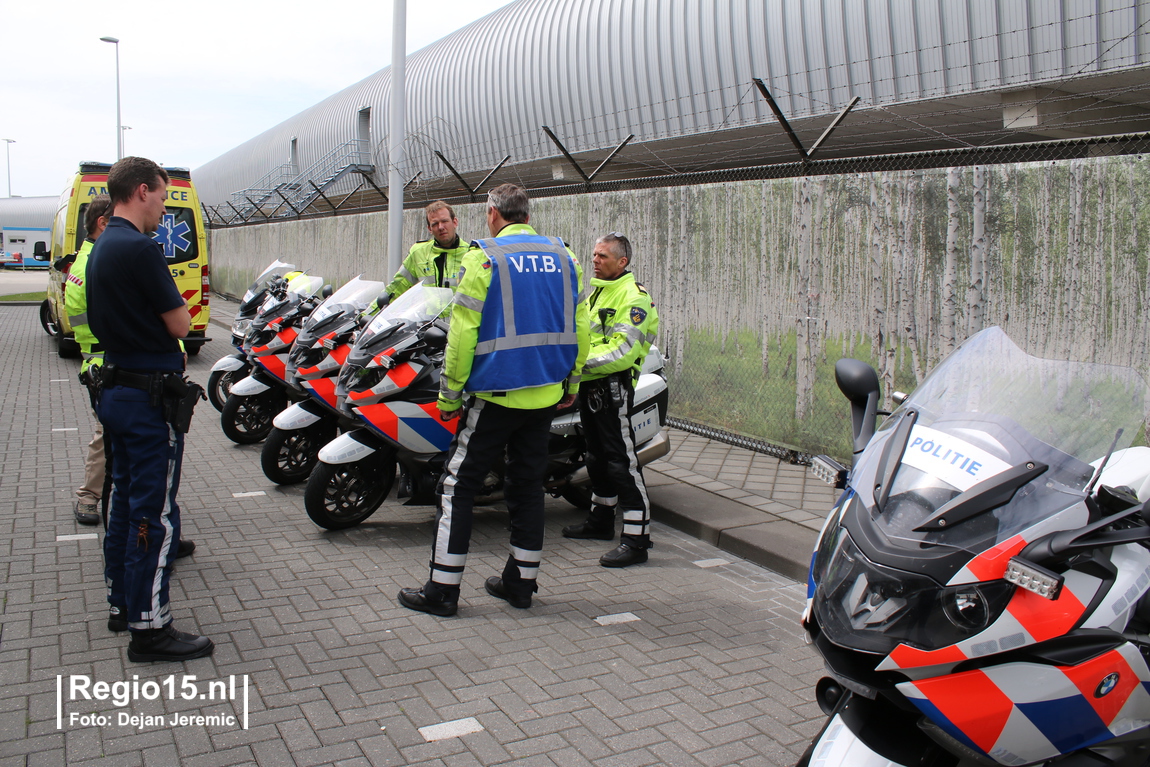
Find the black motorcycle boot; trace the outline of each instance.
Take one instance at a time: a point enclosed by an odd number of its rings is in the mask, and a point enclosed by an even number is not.
[[[514,607],[520,609],[525,609],[531,606],[533,594],[538,591],[537,580],[523,578],[518,564],[513,555],[508,558],[501,576],[493,576],[488,578],[485,583],[485,590],[491,595],[506,601]]]
[[[449,617],[456,614],[458,607],[458,599],[459,589],[446,587],[430,581],[421,588],[402,588],[396,597],[399,605],[407,608],[443,617]]]
[[[178,542],[177,550],[173,558],[178,559],[184,558],[191,555],[195,551],[196,545],[193,541],[183,539]]]
[[[531,582],[533,588],[522,595],[523,589],[512,590],[500,576],[491,576],[485,582],[485,589],[490,595],[506,601],[513,607],[520,609],[526,609],[531,607],[532,599],[532,593],[537,590],[537,585]]]
[[[615,535],[614,526],[615,508],[596,504],[592,508],[586,521],[564,527],[561,534],[567,538],[578,539],[613,540]]]
[[[602,567],[620,568],[647,562],[648,558],[647,549],[627,542],[622,542],[616,548],[602,556],[599,561]]]
[[[178,631],[171,623],[161,629],[134,631],[128,649],[128,659],[133,662],[166,661],[185,661],[211,655],[214,650],[214,643],[209,638]]]
[[[125,606],[110,605],[109,610],[109,614],[107,626],[109,631],[116,632],[128,631],[127,610]]]

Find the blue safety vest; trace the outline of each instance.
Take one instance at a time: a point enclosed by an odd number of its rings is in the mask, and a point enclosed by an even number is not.
[[[520,234],[476,241],[472,245],[482,248],[490,261],[491,281],[483,307],[472,369],[465,388],[466,392],[501,392],[554,384],[564,381],[572,372],[578,352],[575,317],[579,288],[575,264],[561,240],[538,235]]]

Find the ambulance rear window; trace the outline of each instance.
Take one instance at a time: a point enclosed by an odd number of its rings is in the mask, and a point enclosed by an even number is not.
[[[89,203],[81,203],[79,208],[76,232],[76,240],[74,248],[71,252],[78,252],[87,236],[87,232],[85,227],[86,213]]]

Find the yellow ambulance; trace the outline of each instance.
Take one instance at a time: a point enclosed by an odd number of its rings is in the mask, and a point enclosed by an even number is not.
[[[195,355],[208,339],[206,333],[210,315],[210,273],[205,229],[199,199],[187,168],[164,168],[171,180],[167,191],[166,212],[153,236],[160,243],[172,275],[187,304],[191,317],[191,331],[183,340],[186,351]],[[48,295],[41,309],[41,322],[47,332],[58,340],[60,357],[79,357],[80,353],[64,307],[64,283],[75,255],[87,236],[84,220],[89,199],[106,192],[107,177],[111,164],[85,161],[80,167],[72,183],[61,195],[52,228],[51,252],[36,255],[50,261]]]

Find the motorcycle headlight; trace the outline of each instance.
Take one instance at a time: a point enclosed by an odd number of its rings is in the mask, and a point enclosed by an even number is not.
[[[246,350],[250,350],[257,347],[265,346],[271,342],[277,335],[277,331],[269,327],[262,329],[249,331],[244,344]]]
[[[324,347],[315,347],[301,343],[297,340],[289,355],[289,363],[297,369],[313,367],[323,360],[323,358],[329,353]]]
[[[386,368],[380,367],[368,367],[345,364],[339,375],[339,387],[344,391],[351,393],[369,390],[381,382],[388,372]]]
[[[944,614],[956,629],[977,633],[989,626],[991,617],[990,603],[977,583],[942,590],[940,597]]]
[[[814,605],[819,624],[829,639],[839,646],[886,655],[902,643],[924,650],[940,649],[970,638],[987,628],[1002,613],[1014,592],[1014,586],[1004,581],[996,581],[945,587],[928,577],[883,566],[870,561],[858,548],[844,528],[840,528],[831,541],[825,541],[833,550],[817,584]]]
[[[244,319],[238,318],[233,321],[232,330],[233,335],[244,337],[252,325],[252,318],[246,318]]]

